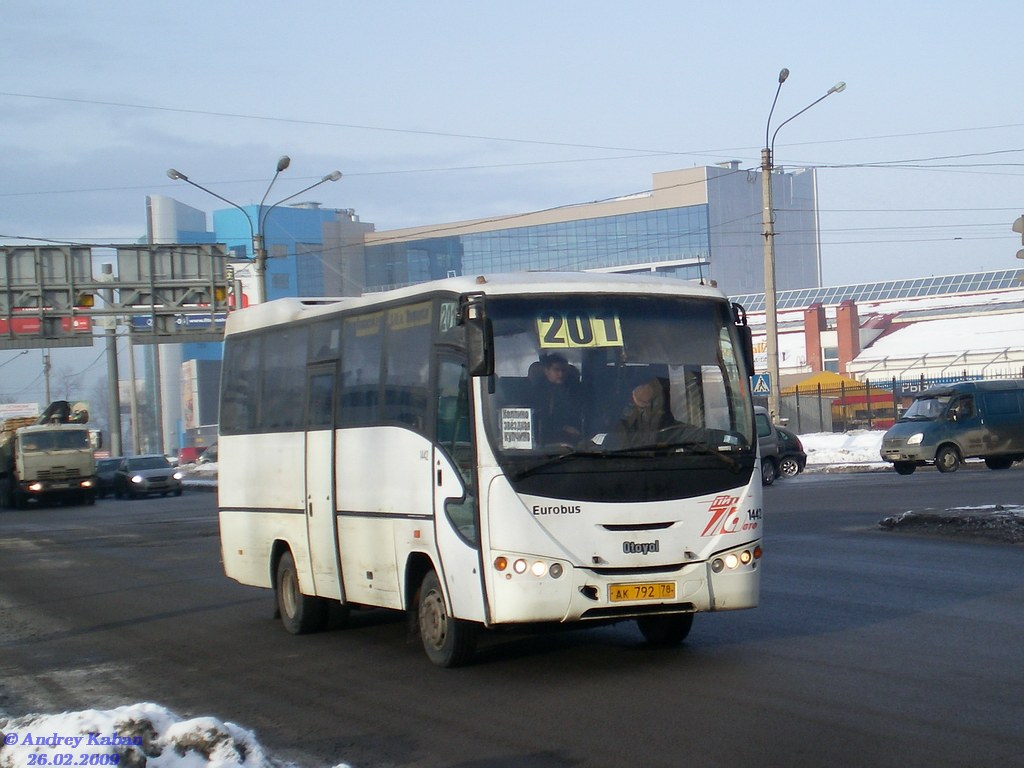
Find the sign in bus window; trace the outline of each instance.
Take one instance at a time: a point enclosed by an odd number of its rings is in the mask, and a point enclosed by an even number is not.
[[[503,450],[528,450],[533,448],[533,433],[532,412],[530,408],[509,408],[501,408],[501,437]]]
[[[617,313],[552,312],[542,314],[537,317],[537,328],[540,348],[623,347],[621,326]]]

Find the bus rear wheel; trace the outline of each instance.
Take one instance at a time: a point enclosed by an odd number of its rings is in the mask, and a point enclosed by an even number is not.
[[[662,615],[641,617],[637,619],[637,625],[646,640],[650,645],[663,647],[678,645],[687,637],[692,627],[694,615],[692,613],[682,614]]]
[[[277,565],[275,583],[275,592],[281,621],[287,631],[292,634],[304,634],[322,630],[326,624],[328,613],[328,603],[322,599],[301,594],[294,559],[290,551],[286,551],[281,557]]]
[[[464,665],[471,660],[475,652],[478,627],[473,623],[454,618],[449,610],[437,575],[434,571],[429,571],[423,579],[417,597],[417,626],[424,650],[431,662],[440,667],[455,667]]]

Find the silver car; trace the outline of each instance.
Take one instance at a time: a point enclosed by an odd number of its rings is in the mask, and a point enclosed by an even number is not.
[[[123,459],[115,474],[114,483],[114,491],[117,498],[127,497],[132,498],[153,494],[181,496],[183,488],[182,480],[183,474],[172,465],[164,455],[143,455]]]

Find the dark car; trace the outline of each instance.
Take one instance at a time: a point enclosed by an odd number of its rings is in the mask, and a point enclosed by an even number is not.
[[[793,477],[805,470],[807,455],[799,438],[793,431],[785,427],[776,426],[780,443],[779,448],[778,466],[780,474],[785,477]]]
[[[96,498],[102,498],[115,493],[115,480],[116,472],[124,457],[112,457],[97,460],[96,467]]]
[[[779,464],[781,443],[781,436],[772,422],[769,411],[765,407],[755,406],[754,411],[757,436],[761,462],[762,485],[768,486],[772,485],[781,472]]]
[[[169,493],[180,497],[183,487],[182,481],[183,473],[173,467],[164,455],[142,455],[123,459],[115,474],[115,495],[119,498],[126,496],[133,498],[141,495],[158,494],[165,496]]]
[[[218,460],[218,443],[215,442],[204,450],[202,452],[198,457],[197,462],[201,464],[206,463],[216,463]]]

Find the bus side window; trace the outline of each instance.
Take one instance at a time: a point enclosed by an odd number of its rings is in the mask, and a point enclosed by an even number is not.
[[[305,381],[299,372],[305,370],[308,352],[308,327],[300,327],[276,331],[267,335],[264,350],[264,359],[262,396],[263,404],[261,427],[273,431],[286,431],[301,428],[303,421],[302,407]]]
[[[387,330],[383,413],[384,421],[401,422],[422,433],[431,418],[429,400],[429,367],[432,325],[429,321],[429,315],[422,315],[430,308],[429,303],[390,310]]]
[[[452,359],[441,359],[438,369],[436,394],[437,398],[436,438],[438,443],[450,456],[460,475],[465,493],[461,499],[446,499],[445,504],[445,514],[462,537],[472,546],[478,546],[477,537],[475,492],[473,484],[474,461],[470,433],[469,380],[466,364]]]
[[[308,381],[307,429],[323,429],[332,427],[332,410],[335,378],[332,370],[318,373],[310,373]]]
[[[379,417],[379,394],[381,359],[382,316],[380,312],[365,316],[355,316],[344,319],[342,328],[341,376],[338,388],[338,421],[341,426],[355,426],[375,423]]]
[[[243,434],[256,430],[259,407],[258,390],[262,343],[262,338],[257,336],[243,337],[230,338],[225,349],[222,383],[222,399],[220,411],[220,430],[225,434]]]

